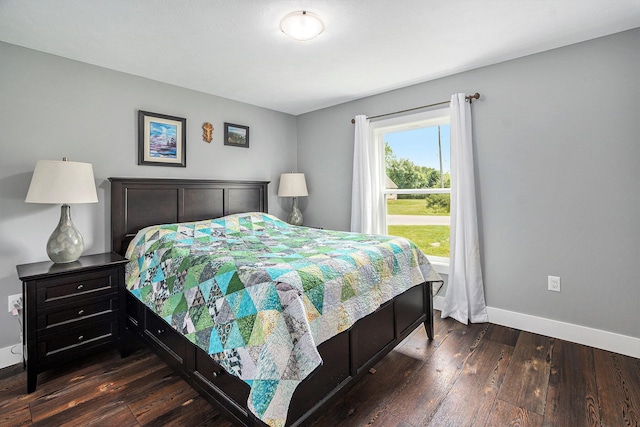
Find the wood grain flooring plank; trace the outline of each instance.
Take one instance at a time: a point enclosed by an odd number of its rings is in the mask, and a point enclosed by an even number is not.
[[[155,419],[163,416],[178,406],[199,395],[192,387],[185,387],[184,381],[178,377],[166,377],[171,381],[166,382],[160,387],[156,388],[143,398],[129,404],[130,408],[140,425],[145,425],[150,423]]]
[[[224,418],[213,406],[202,397],[198,396],[188,399],[179,405],[175,406],[170,410],[161,415],[149,420],[145,423],[140,424],[146,427],[180,427],[187,426],[210,427],[223,427],[221,426],[233,427],[232,423]]]
[[[73,361],[73,363],[65,363],[39,374],[38,375],[37,387],[53,382],[55,384],[59,384],[62,378],[66,381],[73,383],[82,381],[88,378],[93,378],[98,373],[102,371],[117,367],[121,364],[114,356],[119,353],[114,350],[97,353]]]
[[[222,418],[218,411],[202,398],[155,355],[144,349],[124,360],[113,354],[106,360],[96,358],[102,362],[92,365],[91,372],[82,369],[76,372],[62,368],[63,375],[46,382],[34,393],[20,395],[26,404],[24,413],[27,419],[31,419],[29,403],[36,409],[35,426],[48,426],[57,425],[70,427],[77,426],[104,425],[123,427],[141,425],[129,407],[133,404],[139,411],[145,400],[152,392],[165,394],[159,409],[150,409],[153,413],[145,412],[141,420],[151,425],[215,425],[221,427],[228,427],[233,424]],[[31,422],[23,423],[17,417],[18,413],[12,413],[12,419],[0,423],[3,426],[31,425]],[[20,393],[24,392],[26,381],[26,374],[20,379],[12,378],[12,389],[17,388],[15,383],[20,383]],[[0,387],[7,389],[8,381],[0,382]],[[179,395],[185,395],[183,399],[175,397]],[[181,392],[171,388],[176,386]],[[6,401],[0,401],[1,406]]]
[[[371,376],[367,375],[360,381],[342,398],[326,409],[322,416],[313,422],[313,427],[333,427],[337,426],[346,427],[361,427],[376,419],[378,415],[395,395],[396,391],[374,380]]]
[[[97,405],[89,410],[72,411],[72,414],[67,413],[68,417],[64,418],[57,416],[41,420],[32,424],[33,427],[45,427],[56,426],[73,427],[106,426],[129,427],[138,427],[139,425],[137,421],[126,404],[122,402],[110,402],[110,404],[102,406]],[[56,415],[61,415],[61,412]]]
[[[432,418],[422,421],[437,426],[445,425],[460,426],[467,426],[472,425],[476,422],[486,420],[494,402],[504,378],[513,351],[513,347],[499,344],[483,339],[465,363],[463,370]]]
[[[4,407],[0,407],[0,426],[5,427],[32,426],[31,418],[30,410],[28,405],[24,405],[22,406]]]
[[[55,419],[62,423],[66,419],[71,420],[78,416],[77,414],[90,408],[94,405],[110,399],[110,394],[127,384],[141,378],[152,375],[157,371],[165,369],[168,374],[172,372],[160,363],[148,363],[155,356],[147,352],[124,360],[118,360],[118,356],[114,357],[109,361],[94,365],[92,371],[69,372],[51,381],[46,384],[47,393],[36,399],[31,404],[32,419],[35,423],[43,419]],[[67,405],[60,405],[61,400],[65,401]]]
[[[554,346],[551,362],[551,366],[544,419],[544,425],[549,427],[600,426],[600,418],[595,373],[595,368],[592,348],[556,339]]]
[[[500,399],[496,399],[494,406],[487,421],[484,425],[486,427],[503,427],[507,426],[514,427],[535,427],[542,426],[543,418],[541,415],[513,405]]]
[[[140,401],[147,398],[150,393],[156,393],[165,387],[169,387],[175,383],[181,381],[181,377],[177,374],[160,359],[156,358],[154,361],[157,369],[150,374],[145,376],[141,376],[130,382],[118,390],[118,395],[130,406],[136,405]]]
[[[638,369],[638,359],[598,349],[593,349],[596,373],[597,390],[601,408],[601,419],[603,424],[610,426],[626,426],[637,427],[640,423],[640,369]]]
[[[541,415],[544,414],[550,369],[551,353],[553,349],[553,339],[528,332],[521,332],[512,356],[510,365],[507,371],[503,385],[499,391],[498,398],[513,405]]]
[[[20,370],[14,370],[12,377],[8,376],[4,379],[0,381],[0,426],[11,425],[9,426],[21,425],[25,420],[25,416],[30,424],[31,416],[29,405],[33,398],[40,395],[42,393],[29,395],[26,394],[26,383],[27,379],[26,374],[20,367]]]
[[[127,405],[121,404],[120,406],[110,411],[103,413],[101,416],[95,417],[86,416],[76,425],[86,427],[102,427],[106,426],[123,427],[138,427],[139,425]]]
[[[78,360],[75,371],[71,365],[64,365],[46,372],[39,375],[38,388],[33,392],[29,394],[26,393],[26,371],[22,369],[22,364],[6,368],[11,372],[17,373],[17,374],[4,380],[0,381],[0,412],[11,411],[13,406],[19,407],[25,404],[32,404],[37,401],[44,401],[59,395],[64,387],[69,381],[78,382],[82,382],[85,377],[91,377],[95,375],[102,363],[110,363],[114,353],[106,352],[103,354],[99,354]],[[58,389],[58,394],[54,391]],[[44,388],[41,384],[45,384]]]
[[[462,370],[467,359],[470,355],[486,330],[487,324],[474,324],[466,326],[455,327],[435,352],[398,393],[385,410],[410,424],[419,425],[422,421],[431,417],[445,397]]]
[[[411,378],[425,363],[423,360],[408,356],[399,351],[394,350],[387,355],[384,359],[374,366],[375,373],[373,375],[375,380],[391,388],[402,388]]]
[[[484,339],[513,347],[517,344],[517,341],[520,334],[519,330],[499,325],[494,324],[490,324],[485,335]]]
[[[43,413],[47,416],[45,417],[40,413],[40,418],[33,424],[40,423],[44,425],[51,423],[55,425],[83,425],[94,419],[103,419],[111,414],[126,415],[118,413],[118,408],[127,404],[121,393],[127,390],[127,386],[134,383],[129,383],[122,388],[108,390],[101,392],[96,392],[95,387],[89,385],[86,391],[86,396],[79,400],[76,395],[67,395],[62,398],[48,404],[48,407],[55,407],[55,410]]]
[[[412,425],[407,423],[399,418],[383,410],[383,411],[378,414],[374,419],[370,420],[368,424],[365,425],[368,427],[413,427]]]
[[[450,318],[441,319],[434,314],[434,318],[438,319],[434,323],[434,339],[429,341],[424,327],[419,327],[415,332],[400,343],[396,350],[408,356],[425,361],[429,359],[432,355],[452,331],[460,326],[458,322]]]

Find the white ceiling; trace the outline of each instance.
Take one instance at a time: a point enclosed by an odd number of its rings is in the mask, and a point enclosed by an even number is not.
[[[104,67],[296,115],[405,86],[633,28],[640,27],[640,0],[147,0],[0,0],[0,40],[10,43]],[[298,42],[290,39],[278,30],[280,18],[294,10],[310,10],[324,19],[326,31],[310,42]]]

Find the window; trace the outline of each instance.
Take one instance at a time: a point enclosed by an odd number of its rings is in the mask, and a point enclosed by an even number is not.
[[[386,199],[386,222],[388,234],[409,238],[428,256],[432,263],[445,268],[449,264],[450,202],[450,139],[449,108],[381,121],[372,123],[373,134],[378,147],[384,150],[384,171],[386,175],[386,187],[384,191]]]

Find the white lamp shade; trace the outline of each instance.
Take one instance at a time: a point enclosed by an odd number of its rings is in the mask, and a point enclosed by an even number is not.
[[[36,165],[26,199],[27,203],[71,204],[76,203],[98,203],[92,164],[67,161],[39,160]]]
[[[280,24],[280,28],[285,34],[294,39],[300,41],[305,41],[313,39],[324,31],[324,25],[318,16],[310,12],[302,11],[298,11],[289,14],[283,18]]]
[[[281,174],[278,192],[278,197],[293,197],[308,196],[308,192],[304,173],[284,173]]]

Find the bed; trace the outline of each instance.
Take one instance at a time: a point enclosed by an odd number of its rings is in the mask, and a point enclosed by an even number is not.
[[[130,289],[126,294],[127,331],[145,342],[192,386],[238,425],[277,425],[298,426],[309,422],[331,401],[345,392],[376,363],[416,328],[424,324],[429,338],[433,338],[432,285],[440,279],[429,267],[411,262],[414,283],[418,269],[426,279],[419,284],[400,287],[383,303],[354,303],[353,309],[336,308],[333,312],[325,300],[324,312],[329,320],[334,311],[333,321],[323,321],[335,328],[336,335],[319,332],[331,329],[309,314],[308,308],[314,309],[313,288],[308,293],[296,289],[277,287],[278,296],[291,295],[302,302],[282,304],[281,324],[286,324],[293,339],[287,344],[291,359],[284,368],[275,368],[279,358],[275,349],[272,356],[274,368],[281,373],[277,381],[257,374],[249,378],[246,372],[265,372],[262,368],[247,363],[249,353],[257,360],[258,348],[273,348],[282,338],[240,353],[229,342],[244,336],[246,341],[255,340],[251,333],[242,334],[242,324],[230,322],[226,328],[222,348],[219,337],[220,326],[208,325],[200,316],[176,315],[172,313],[176,306],[185,306],[185,298],[179,296],[169,303],[175,292],[159,291],[167,294],[162,305],[144,299],[158,287],[153,278],[162,273],[153,261],[159,246],[168,253],[201,255],[199,251],[213,242],[217,245],[220,236],[231,242],[261,238],[255,247],[270,247],[279,259],[266,259],[273,277],[274,269],[282,268],[282,241],[296,242],[305,247],[311,239],[323,242],[321,250],[308,255],[287,247],[286,252],[298,262],[323,259],[321,267],[297,264],[300,271],[327,270],[327,266],[357,258],[351,263],[360,265],[356,255],[342,253],[328,257],[328,248],[349,234],[289,225],[268,214],[268,181],[248,181],[122,178],[108,178],[111,182],[112,251],[132,257],[127,282]],[[247,277],[256,275],[255,264],[263,264],[268,253],[258,256],[259,251],[244,247],[244,264],[239,263],[234,277],[251,270],[253,275],[244,276],[241,282],[251,282]],[[228,301],[209,307],[219,320],[225,309],[243,320],[247,306],[227,293]],[[380,236],[381,245],[393,253],[399,245]],[[341,317],[352,317],[352,310],[364,315],[355,322],[340,322]],[[206,260],[207,268],[215,264],[223,271],[217,277],[225,276],[224,262]],[[239,228],[253,230],[251,237],[237,237],[236,232]],[[255,284],[261,286],[270,280],[256,279]],[[187,273],[180,273],[182,282],[188,282]],[[372,295],[378,296],[379,289],[372,285]],[[197,228],[199,237],[195,245],[193,232]],[[279,286],[288,280],[272,279]],[[289,272],[278,270],[277,274],[286,276]],[[260,326],[270,331],[277,327]],[[252,284],[246,289],[260,289]],[[165,235],[171,235],[169,244]]]

